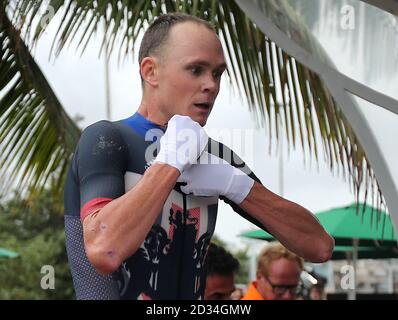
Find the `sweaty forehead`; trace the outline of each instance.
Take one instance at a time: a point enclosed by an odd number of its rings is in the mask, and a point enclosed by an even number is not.
[[[187,21],[185,22],[181,22],[176,24],[170,29],[169,34],[169,40],[175,40],[174,43],[179,43],[182,41],[190,39],[193,37],[197,38],[199,37],[210,38],[214,38],[218,39],[217,35],[216,35],[215,31],[202,24],[198,22],[192,21]]]
[[[223,60],[223,53],[220,41],[214,31],[199,23],[190,21],[177,24],[171,28],[165,47],[166,52],[170,53],[175,58],[179,58],[202,54],[206,54],[211,55],[213,59]]]

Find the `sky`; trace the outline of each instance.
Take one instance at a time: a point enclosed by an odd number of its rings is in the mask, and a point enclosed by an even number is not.
[[[206,127],[210,136],[227,144],[245,160],[268,189],[302,205],[314,213],[335,207],[347,205],[355,200],[348,183],[341,175],[333,174],[321,157],[318,166],[315,161],[303,161],[303,153],[299,147],[295,150],[291,149],[288,154],[284,141],[283,162],[283,192],[280,183],[280,163],[275,141],[268,134],[266,128],[260,128],[247,108],[231,90],[224,78],[219,95]],[[35,58],[70,117],[78,115],[84,118],[79,124],[83,128],[92,123],[106,118],[105,103],[105,84],[104,59],[98,57],[100,41],[98,40],[88,47],[82,57],[77,53],[73,45],[61,53],[59,57],[49,60],[49,51],[54,30],[49,27],[35,50]],[[112,113],[111,120],[118,120],[132,115],[138,108],[141,96],[141,87],[136,57],[131,57],[119,65],[114,57],[110,60],[110,74]],[[218,217],[215,234],[232,246],[241,248],[250,242],[241,238],[239,234],[255,227],[232,211],[228,206],[220,202]],[[378,133],[386,146],[382,147],[389,159],[398,159],[398,153],[394,147],[394,137],[398,129],[398,119],[385,110],[377,111],[368,106],[371,125]],[[239,132],[243,133],[243,141],[233,137]],[[269,141],[273,141],[271,155],[269,151]],[[389,83],[389,87],[395,88],[394,83]],[[331,50],[336,50],[330,41]],[[393,166],[395,173],[398,169]]]

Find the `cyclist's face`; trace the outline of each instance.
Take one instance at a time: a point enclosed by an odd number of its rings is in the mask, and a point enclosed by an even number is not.
[[[266,300],[292,300],[298,298],[295,294],[295,286],[299,285],[301,269],[299,265],[296,261],[281,258],[270,263],[267,277],[259,273],[257,275],[257,288],[259,292],[264,298]]]
[[[204,26],[193,22],[186,22],[175,25],[170,31],[170,34],[159,61],[158,76],[158,89],[159,101],[162,108],[162,112],[170,118],[176,114],[185,115],[189,116],[202,125],[205,125],[219,91],[221,76],[226,67],[221,44],[215,33]]]

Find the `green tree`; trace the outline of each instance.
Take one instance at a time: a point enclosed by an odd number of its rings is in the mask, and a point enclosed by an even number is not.
[[[300,144],[303,150],[309,149],[317,160],[320,146],[332,170],[337,166],[344,168],[343,173],[349,175],[357,196],[360,188],[368,189],[376,179],[363,150],[351,128],[318,75],[301,65],[276,46],[274,42],[263,34],[233,0],[145,0],[123,1],[73,0],[58,1],[0,0],[0,176],[3,182],[1,188],[4,195],[11,185],[17,183],[19,189],[37,190],[44,187],[49,181],[54,180],[60,195],[73,149],[81,132],[67,115],[30,52],[50,24],[58,29],[54,40],[52,52],[56,55],[74,40],[82,52],[93,39],[93,34],[105,29],[101,50],[106,54],[119,53],[119,58],[130,54],[137,44],[137,38],[152,20],[162,13],[175,11],[186,12],[210,21],[214,24],[223,44],[228,64],[228,79],[262,124],[266,124],[271,135],[279,137],[281,122],[291,147]],[[321,47],[303,25],[297,25],[297,36],[311,40],[311,45],[322,53]],[[288,6],[287,0],[279,0],[276,5]],[[316,134],[320,133],[321,141],[317,141]],[[294,15],[294,10],[290,10],[290,15]],[[291,21],[299,21],[292,16]]]
[[[11,199],[0,204],[0,245],[19,253],[17,258],[0,260],[0,299],[72,299],[74,294],[66,253],[64,241],[64,228],[61,201],[51,192],[47,190],[28,199],[24,199],[16,193]],[[55,276],[54,289],[42,290],[41,283],[42,277],[47,274],[42,266],[53,266]]]
[[[249,277],[250,263],[250,259],[248,253],[248,247],[247,247],[243,249],[240,249],[234,252],[234,256],[238,259],[240,263],[240,267],[237,274],[236,273],[235,282],[241,284],[248,284],[250,280]]]
[[[239,262],[240,263],[240,267],[235,277],[235,282],[238,283],[243,284],[247,284],[249,281],[249,267],[250,269],[249,262],[248,247],[241,249],[235,250],[237,249],[233,249],[233,245],[230,244],[220,238],[216,235],[213,235],[212,239],[211,241],[217,245],[222,247],[229,251]]]

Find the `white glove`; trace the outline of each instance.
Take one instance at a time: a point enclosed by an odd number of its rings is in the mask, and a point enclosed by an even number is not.
[[[197,162],[197,160],[200,156],[208,143],[208,136],[204,129],[196,122],[187,116],[175,115],[169,120],[166,132],[160,139],[160,150],[155,160],[155,162],[165,163],[178,169],[181,173],[189,166]]]
[[[189,194],[191,193],[196,196],[224,196],[239,205],[248,195],[254,183],[254,180],[238,169],[234,167],[224,160],[205,151],[200,158],[198,164],[191,166],[184,171],[177,181],[180,182],[186,182],[187,186],[182,186],[181,189],[184,193]]]

